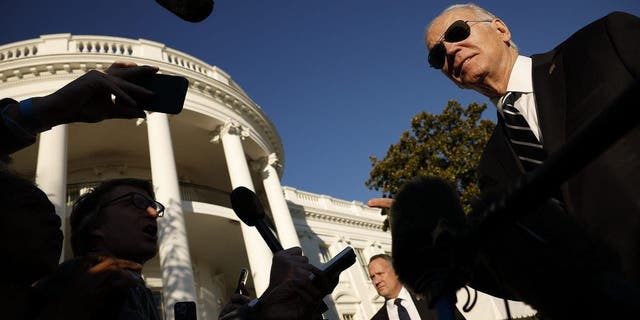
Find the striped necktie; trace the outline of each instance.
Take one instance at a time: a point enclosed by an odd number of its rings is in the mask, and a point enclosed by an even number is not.
[[[505,125],[506,132],[513,149],[518,157],[525,170],[528,172],[532,170],[546,159],[547,154],[542,145],[532,131],[526,120],[520,112],[514,107],[514,103],[520,98],[521,93],[517,92],[508,92],[503,101],[502,108],[502,115]]]
[[[398,309],[398,315],[400,320],[411,320],[411,319],[406,308],[401,304],[402,300],[401,298],[397,298],[394,302]]]

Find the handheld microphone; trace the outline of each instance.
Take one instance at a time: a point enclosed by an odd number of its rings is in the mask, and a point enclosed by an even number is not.
[[[156,0],[156,2],[182,19],[186,21],[195,23],[202,21],[208,17],[213,10],[214,4],[214,0]]]
[[[230,197],[232,208],[238,217],[248,226],[255,226],[258,231],[273,253],[284,250],[279,241],[271,231],[264,220],[265,214],[262,204],[256,194],[246,187],[240,186],[231,191]],[[328,306],[321,300],[320,309],[321,314],[328,310]]]
[[[267,225],[264,219],[265,215],[264,209],[259,199],[255,193],[246,187],[241,186],[236,188],[231,192],[230,197],[232,208],[238,217],[248,226],[255,226],[258,231],[273,253],[284,250],[278,239],[275,236]]]

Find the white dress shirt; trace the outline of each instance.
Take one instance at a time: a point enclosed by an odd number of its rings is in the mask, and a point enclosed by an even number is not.
[[[414,303],[412,298],[407,290],[403,286],[397,298],[402,298],[401,305],[407,309],[409,315],[412,320],[421,320],[417,309]],[[389,320],[399,320],[398,312],[398,308],[394,303],[396,299],[390,299],[386,301],[386,308]]]
[[[536,138],[542,143],[543,141],[542,134],[538,122],[538,118],[532,81],[532,62],[531,58],[523,56],[518,56],[511,72],[510,78],[507,87],[507,92],[519,92],[522,94],[519,99],[515,101],[514,106],[524,117]],[[499,112],[502,114],[502,106],[505,96],[504,96],[497,100],[492,100],[497,107]]]

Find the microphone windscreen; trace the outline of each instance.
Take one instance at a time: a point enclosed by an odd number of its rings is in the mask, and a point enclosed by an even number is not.
[[[156,2],[182,19],[186,21],[195,23],[204,20],[210,15],[213,10],[214,4],[214,0],[156,0]]]
[[[395,271],[403,282],[412,289],[420,292],[421,288],[417,288],[418,282],[430,277],[431,272],[442,270],[449,267],[451,262],[450,252],[447,248],[450,239],[465,230],[466,219],[457,193],[449,183],[439,178],[433,177],[417,177],[403,186],[395,198],[391,211],[392,251]]]
[[[248,226],[255,226],[257,221],[262,219],[266,216],[262,204],[256,194],[248,188],[242,186],[236,188],[231,192],[230,197],[232,208],[238,217]]]

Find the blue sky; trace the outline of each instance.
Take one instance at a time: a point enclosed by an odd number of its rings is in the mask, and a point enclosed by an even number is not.
[[[3,14],[0,44],[34,38],[42,34],[61,33],[107,35],[154,40],[197,57],[228,72],[263,109],[276,125],[284,145],[286,159],[283,184],[304,190],[350,200],[364,201],[380,194],[364,187],[371,168],[369,155],[383,157],[389,145],[397,141],[401,133],[409,128],[411,116],[423,110],[438,114],[451,98],[465,104],[472,102],[489,103],[488,99],[474,92],[460,90],[426,64],[426,53],[422,39],[425,25],[453,1],[415,0],[382,1],[378,0],[337,0],[321,1],[299,0],[217,0],[213,14],[200,24],[184,22],[151,0],[33,0],[29,1],[1,1],[0,10]],[[539,0],[535,1],[476,1],[506,21],[522,54],[528,55],[549,50],[584,25],[612,11],[618,10],[640,15],[640,0]],[[484,116],[494,119],[494,109],[488,109]]]

